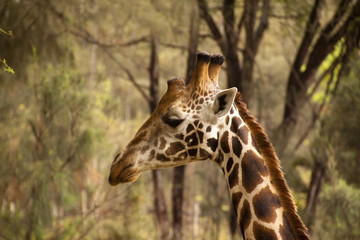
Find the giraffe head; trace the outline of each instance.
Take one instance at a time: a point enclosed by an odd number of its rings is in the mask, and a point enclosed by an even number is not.
[[[173,79],[168,81],[168,87],[167,91],[160,101],[156,109],[138,131],[134,137],[121,153],[117,154],[112,164],[109,179],[110,185],[115,185],[122,182],[131,182],[136,180],[141,172],[155,169],[173,167],[186,164],[193,161],[209,160],[218,161],[222,158],[221,152],[217,151],[218,143],[219,133],[223,127],[226,115],[231,111],[235,96],[237,92],[236,88],[221,90],[218,85],[218,77],[224,58],[220,55],[215,55],[211,56],[206,53],[199,53],[197,56],[197,63],[191,79],[188,85],[185,85],[184,81],[180,79]]]

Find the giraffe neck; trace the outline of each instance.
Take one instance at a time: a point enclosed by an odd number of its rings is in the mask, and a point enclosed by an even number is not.
[[[241,229],[244,239],[296,239],[287,218],[284,212],[284,208],[281,204],[278,194],[272,183],[266,164],[258,149],[249,129],[236,112],[233,109],[230,116],[226,116],[225,122],[227,127],[222,130],[219,135],[219,151],[218,156],[222,156],[222,160],[216,159],[223,171],[227,182],[233,205],[237,215],[237,219]]]

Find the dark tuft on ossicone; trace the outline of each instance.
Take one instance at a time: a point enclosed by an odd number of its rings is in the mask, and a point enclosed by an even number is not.
[[[215,54],[211,56],[211,63],[213,64],[222,65],[224,63],[225,59],[222,55],[218,54]]]
[[[197,60],[198,62],[202,61],[208,63],[210,62],[211,56],[210,57],[209,53],[205,52],[200,52],[198,53],[197,54]]]

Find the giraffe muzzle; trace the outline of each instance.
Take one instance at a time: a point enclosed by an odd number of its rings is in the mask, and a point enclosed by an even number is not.
[[[139,176],[139,173],[135,170],[131,164],[123,169],[119,170],[116,167],[112,166],[111,169],[109,177],[109,183],[113,186],[115,186],[119,184],[120,183],[125,183],[132,182],[136,181]]]
[[[114,186],[120,183],[125,183],[132,182],[136,181],[140,174],[137,169],[135,165],[128,157],[128,155],[126,151],[123,155],[116,158],[115,158],[110,170],[109,181],[109,183],[113,186]]]

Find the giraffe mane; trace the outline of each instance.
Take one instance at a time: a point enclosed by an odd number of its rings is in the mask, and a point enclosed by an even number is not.
[[[298,239],[310,239],[307,228],[302,221],[297,213],[295,204],[291,195],[280,166],[280,162],[275,152],[274,148],[267,135],[262,127],[257,121],[249,112],[246,105],[242,99],[241,94],[238,92],[235,99],[235,104],[241,117],[249,128],[261,154],[263,156],[264,160],[269,172],[271,180],[278,194],[281,203],[284,208],[284,212],[288,219],[297,240]]]

